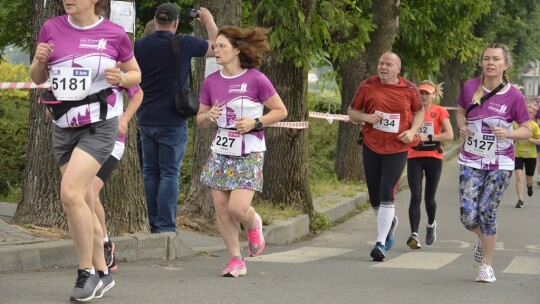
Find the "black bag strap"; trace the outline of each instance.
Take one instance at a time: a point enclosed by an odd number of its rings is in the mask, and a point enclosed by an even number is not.
[[[503,81],[494,89],[492,91],[485,95],[480,99],[480,106],[487,100],[504,88],[507,84],[507,82],[505,81]],[[476,107],[479,106],[479,104],[471,104],[467,109],[465,116],[466,118],[470,112],[471,111]]]
[[[93,103],[98,102],[100,103],[100,120],[104,120],[106,119],[108,107],[107,98],[110,95],[114,92],[111,87],[102,90],[93,94],[92,94],[81,100],[73,101],[58,101],[57,99],[51,91],[44,91],[40,97],[40,101],[48,106],[52,110],[54,119],[57,120],[71,109],[71,108],[79,106]]]
[[[171,46],[175,61],[175,65],[177,73],[178,81],[178,83],[180,91],[183,91],[182,81],[180,69],[180,51],[179,44],[177,38],[180,36],[173,35],[173,36],[170,41],[171,42]],[[187,69],[189,70],[188,85],[188,89],[190,88],[190,84],[189,81],[191,80],[192,76],[191,66]]]

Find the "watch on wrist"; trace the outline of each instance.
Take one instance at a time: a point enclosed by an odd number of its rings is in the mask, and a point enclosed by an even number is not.
[[[255,130],[259,131],[263,129],[263,125],[259,118],[255,118]]]
[[[121,76],[120,80],[117,85],[122,87],[124,85],[125,79],[125,73],[121,72],[120,71]]]

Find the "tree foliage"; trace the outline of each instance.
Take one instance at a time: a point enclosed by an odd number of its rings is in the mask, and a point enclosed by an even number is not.
[[[512,52],[514,68],[509,70],[510,77],[514,78],[521,72],[520,67],[527,66],[528,62],[539,58],[540,50],[540,4],[538,1],[520,0],[491,0],[492,4],[489,10],[484,13],[480,21],[475,25],[474,30],[475,35],[483,38],[484,44],[481,48],[490,43],[503,43],[507,45]]]
[[[463,63],[477,58],[477,50],[483,43],[483,38],[474,35],[473,28],[482,15],[491,4],[491,0],[412,0],[403,2],[400,17],[400,23],[397,40],[392,49],[402,57],[402,72],[406,72],[409,78],[420,80],[433,76],[440,76],[439,67],[440,65],[457,56]]]
[[[29,44],[30,22],[27,21],[30,19],[30,1],[23,1],[1,0],[0,1],[0,56],[5,47],[12,44],[23,48],[24,49],[28,49]]]

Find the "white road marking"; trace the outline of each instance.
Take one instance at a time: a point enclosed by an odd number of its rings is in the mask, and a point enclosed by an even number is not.
[[[408,269],[414,269],[435,270],[440,268],[450,263],[460,256],[462,254],[450,253],[422,252],[411,252],[399,256],[398,257],[369,267],[393,268]]]
[[[386,260],[385,262],[375,264],[369,267],[404,269],[431,270],[437,270],[452,262],[462,255],[461,253],[428,252],[415,251],[403,254],[395,258]],[[247,259],[257,262],[290,263],[306,263],[341,255],[351,252],[357,249],[341,248],[311,247],[303,247],[293,250],[269,254]],[[540,275],[540,257],[530,257],[516,256],[502,273]],[[460,242],[454,241],[449,241],[449,243],[460,244]],[[499,250],[504,247],[499,245]]]
[[[528,249],[528,252],[536,252],[534,253],[540,252],[540,245],[528,245],[524,247]]]
[[[349,252],[354,251],[354,249],[338,248],[310,247],[304,247],[288,251],[282,252],[259,256],[260,257],[250,258],[250,260],[264,262],[292,263],[301,263],[310,262],[331,257],[340,255],[345,254]]]
[[[504,273],[532,274],[536,275],[540,275],[540,257],[530,257],[516,256],[503,272]]]

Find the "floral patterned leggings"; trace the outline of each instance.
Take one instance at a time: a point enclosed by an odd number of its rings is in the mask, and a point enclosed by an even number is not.
[[[497,231],[496,219],[497,209],[504,193],[510,182],[513,170],[485,170],[472,168],[462,165],[460,169],[459,182],[460,207],[461,221],[465,228],[471,229],[479,226],[482,233],[486,235],[495,235]]]

